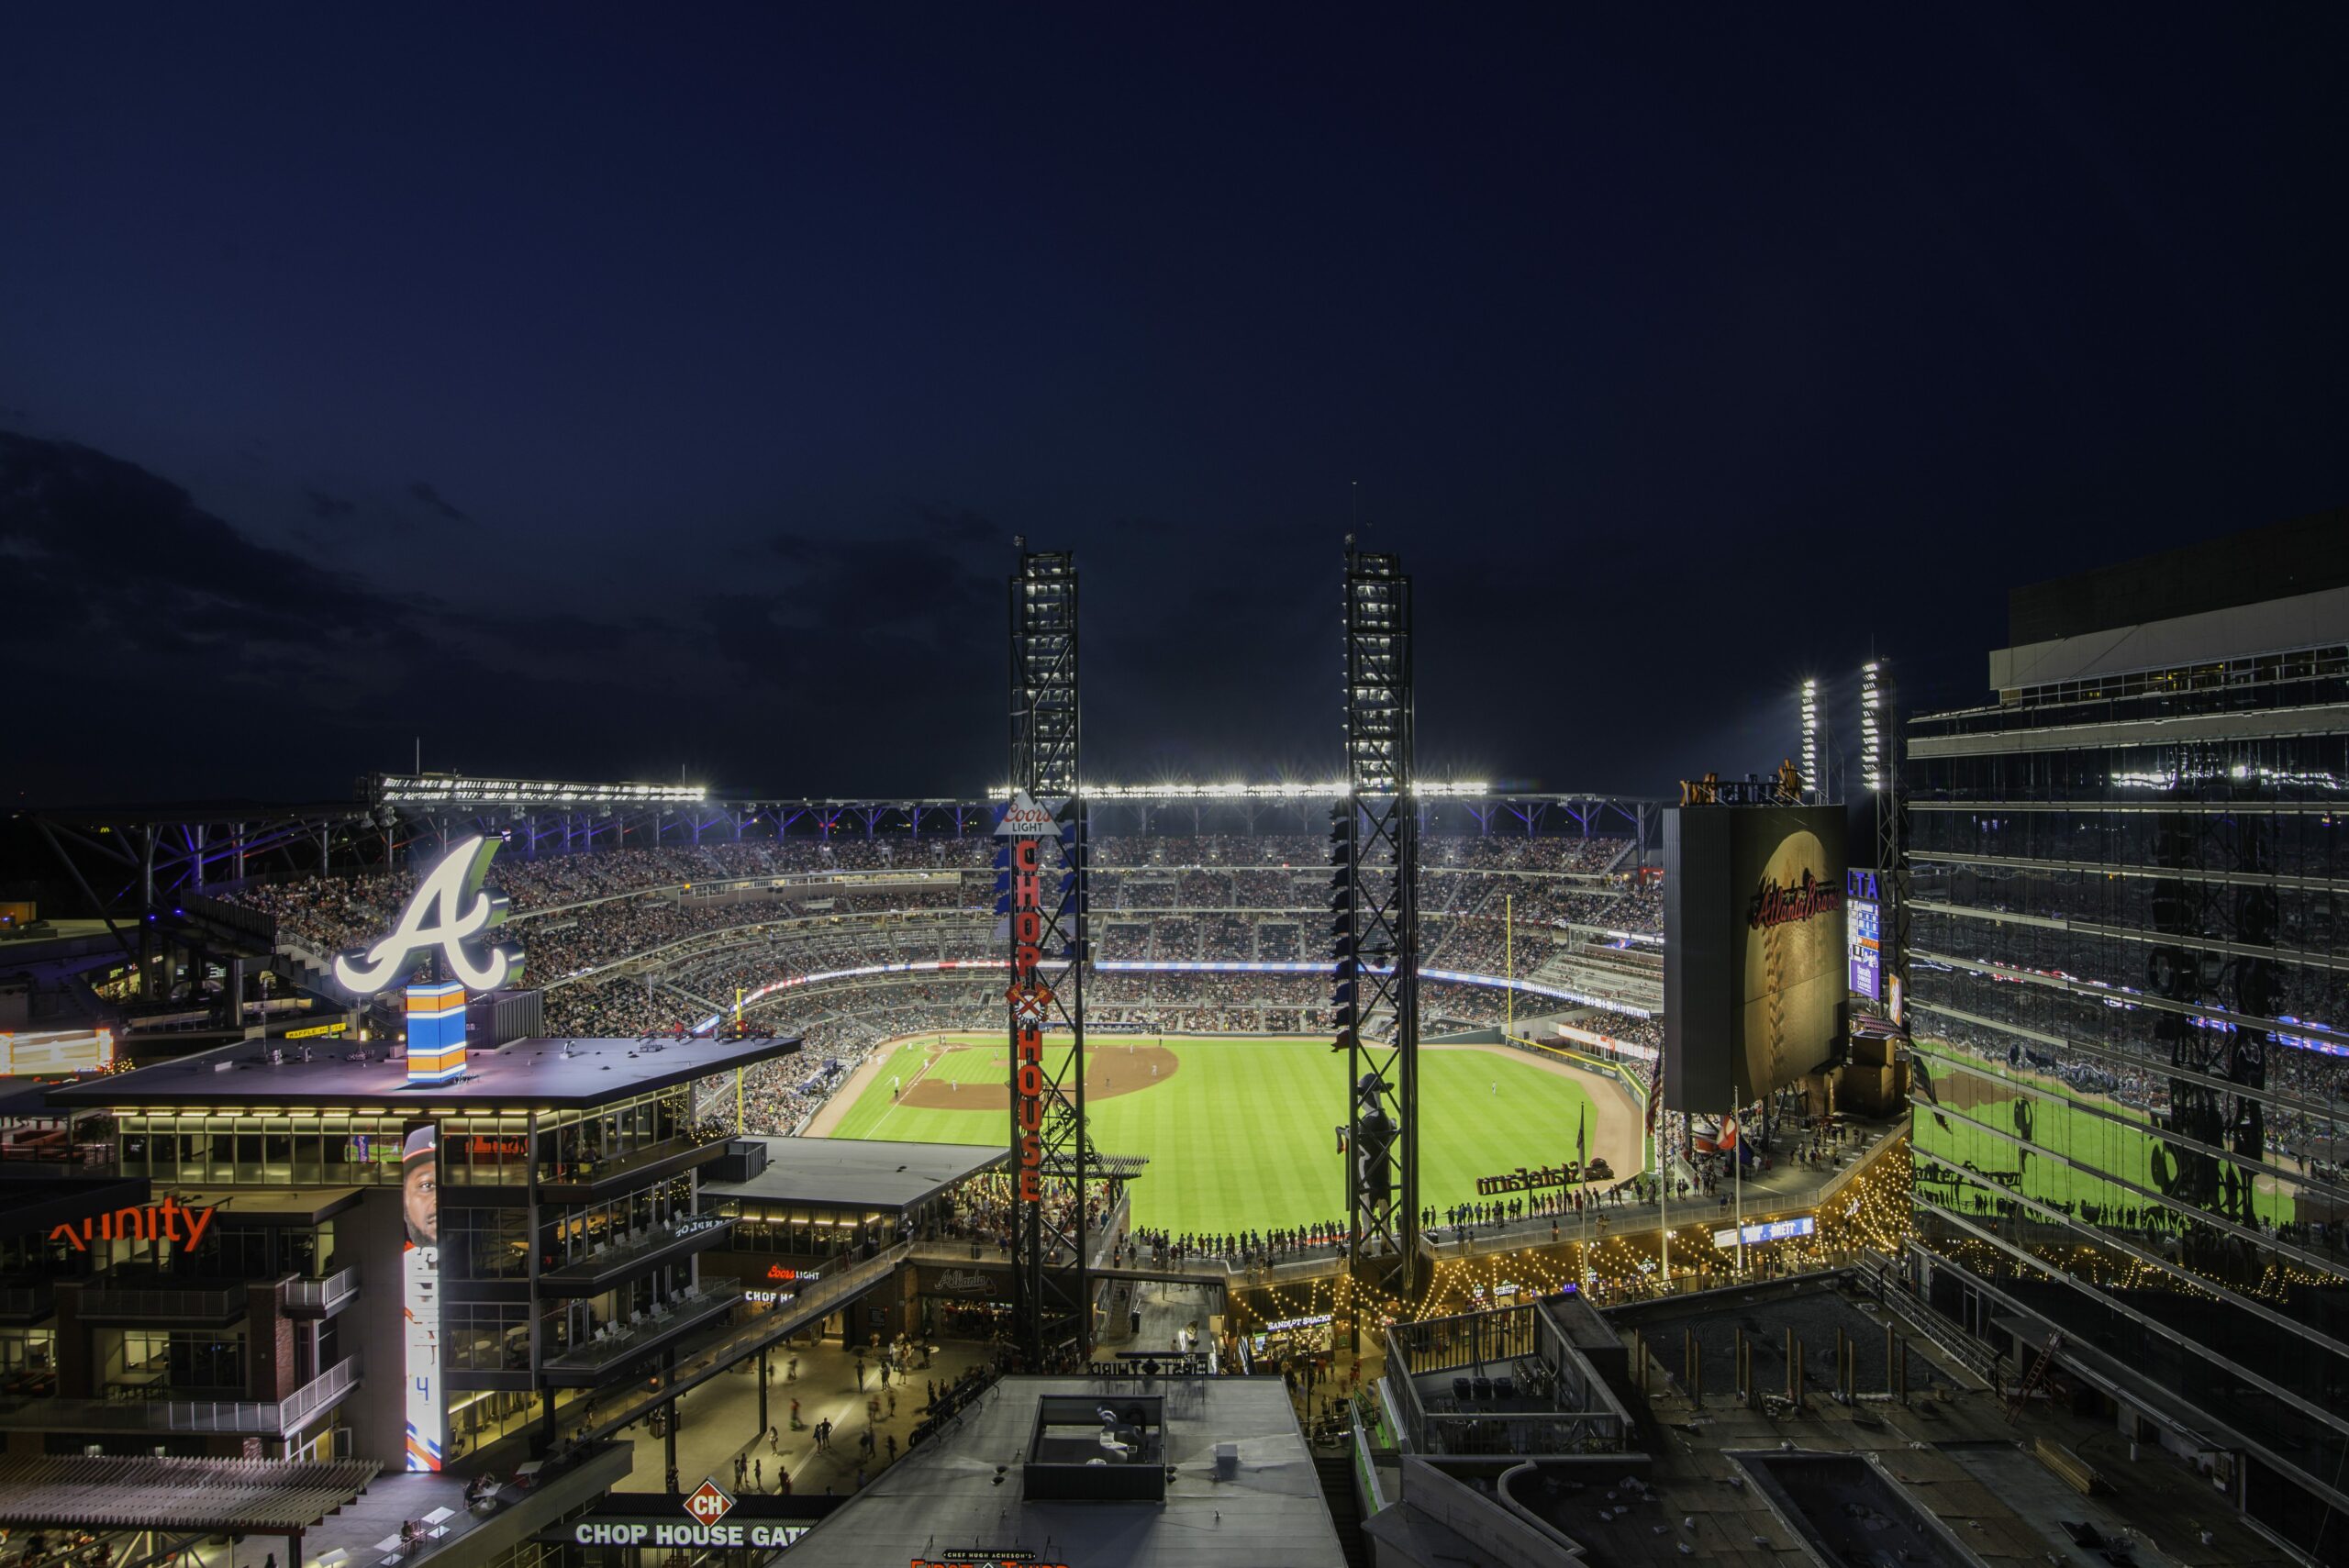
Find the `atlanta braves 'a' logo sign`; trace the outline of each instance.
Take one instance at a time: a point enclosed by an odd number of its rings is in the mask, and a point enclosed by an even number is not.
[[[412,954],[437,947],[452,977],[473,991],[491,991],[519,977],[522,961],[519,947],[483,940],[507,917],[507,897],[484,887],[487,868],[500,843],[497,840],[475,836],[457,842],[440,864],[422,880],[392,931],[372,945],[339,955],[333,967],[336,979],[355,995],[373,995],[405,976]]]

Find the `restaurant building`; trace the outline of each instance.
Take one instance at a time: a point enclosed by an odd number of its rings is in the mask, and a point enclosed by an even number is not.
[[[698,1209],[698,1175],[727,1151],[723,1126],[696,1113],[696,1093],[730,1104],[735,1073],[798,1049],[791,1040],[527,1040],[466,1054],[460,1076],[426,1085],[387,1048],[307,1050],[250,1040],[156,1065],[47,1087],[44,1096],[84,1138],[73,1176],[47,1166],[7,1207],[0,1245],[0,1427],[11,1454],[239,1455],[264,1459],[373,1459],[390,1469],[436,1469],[510,1440],[518,1460],[546,1449],[598,1392],[654,1376],[678,1343],[722,1323],[744,1297],[733,1277],[703,1278],[702,1257],[727,1245],[734,1220]]]

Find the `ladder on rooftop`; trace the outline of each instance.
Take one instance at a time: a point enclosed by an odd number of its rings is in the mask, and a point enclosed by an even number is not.
[[[2010,1423],[2018,1421],[2028,1401],[2046,1380],[2053,1367],[2057,1351],[2065,1339],[2060,1331],[2052,1335],[2045,1347],[2017,1388],[2008,1407],[2007,1418]]]

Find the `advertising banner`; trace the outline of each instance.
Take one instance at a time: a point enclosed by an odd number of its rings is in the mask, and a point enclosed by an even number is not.
[[[1851,900],[1847,911],[1848,988],[1852,993],[1872,1003],[1881,1000],[1880,906],[1871,901]]]
[[[438,1194],[441,1173],[437,1125],[428,1120],[409,1124],[404,1136],[402,1167],[404,1352],[406,1469],[437,1473],[442,1466],[446,1438],[446,1398],[440,1358],[441,1308]]]

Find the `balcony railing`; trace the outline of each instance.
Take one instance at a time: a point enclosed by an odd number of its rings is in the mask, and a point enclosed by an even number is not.
[[[336,1272],[322,1279],[293,1278],[281,1282],[279,1291],[281,1305],[288,1312],[322,1313],[342,1305],[356,1295],[359,1289],[359,1271],[355,1265]]]
[[[79,1312],[83,1319],[126,1321],[190,1320],[217,1322],[238,1316],[245,1309],[246,1293],[242,1288],[206,1289],[87,1288],[82,1292]]]
[[[54,1307],[54,1288],[51,1283],[46,1281],[31,1284],[0,1287],[0,1318],[36,1318],[47,1316]]]
[[[356,1387],[362,1373],[362,1357],[354,1353],[282,1401],[195,1401],[163,1397],[127,1401],[26,1397],[0,1399],[0,1430],[77,1432],[173,1432],[285,1436]]]
[[[605,1241],[583,1258],[541,1273],[541,1287],[557,1290],[567,1286],[584,1291],[670,1255],[705,1249],[721,1243],[736,1223],[731,1218],[697,1215],[674,1224],[657,1228],[624,1241]]]
[[[640,1353],[683,1330],[712,1319],[743,1301],[741,1289],[700,1290],[689,1297],[645,1316],[643,1322],[612,1326],[604,1335],[575,1345],[546,1363],[546,1370],[554,1373],[591,1373]]]

